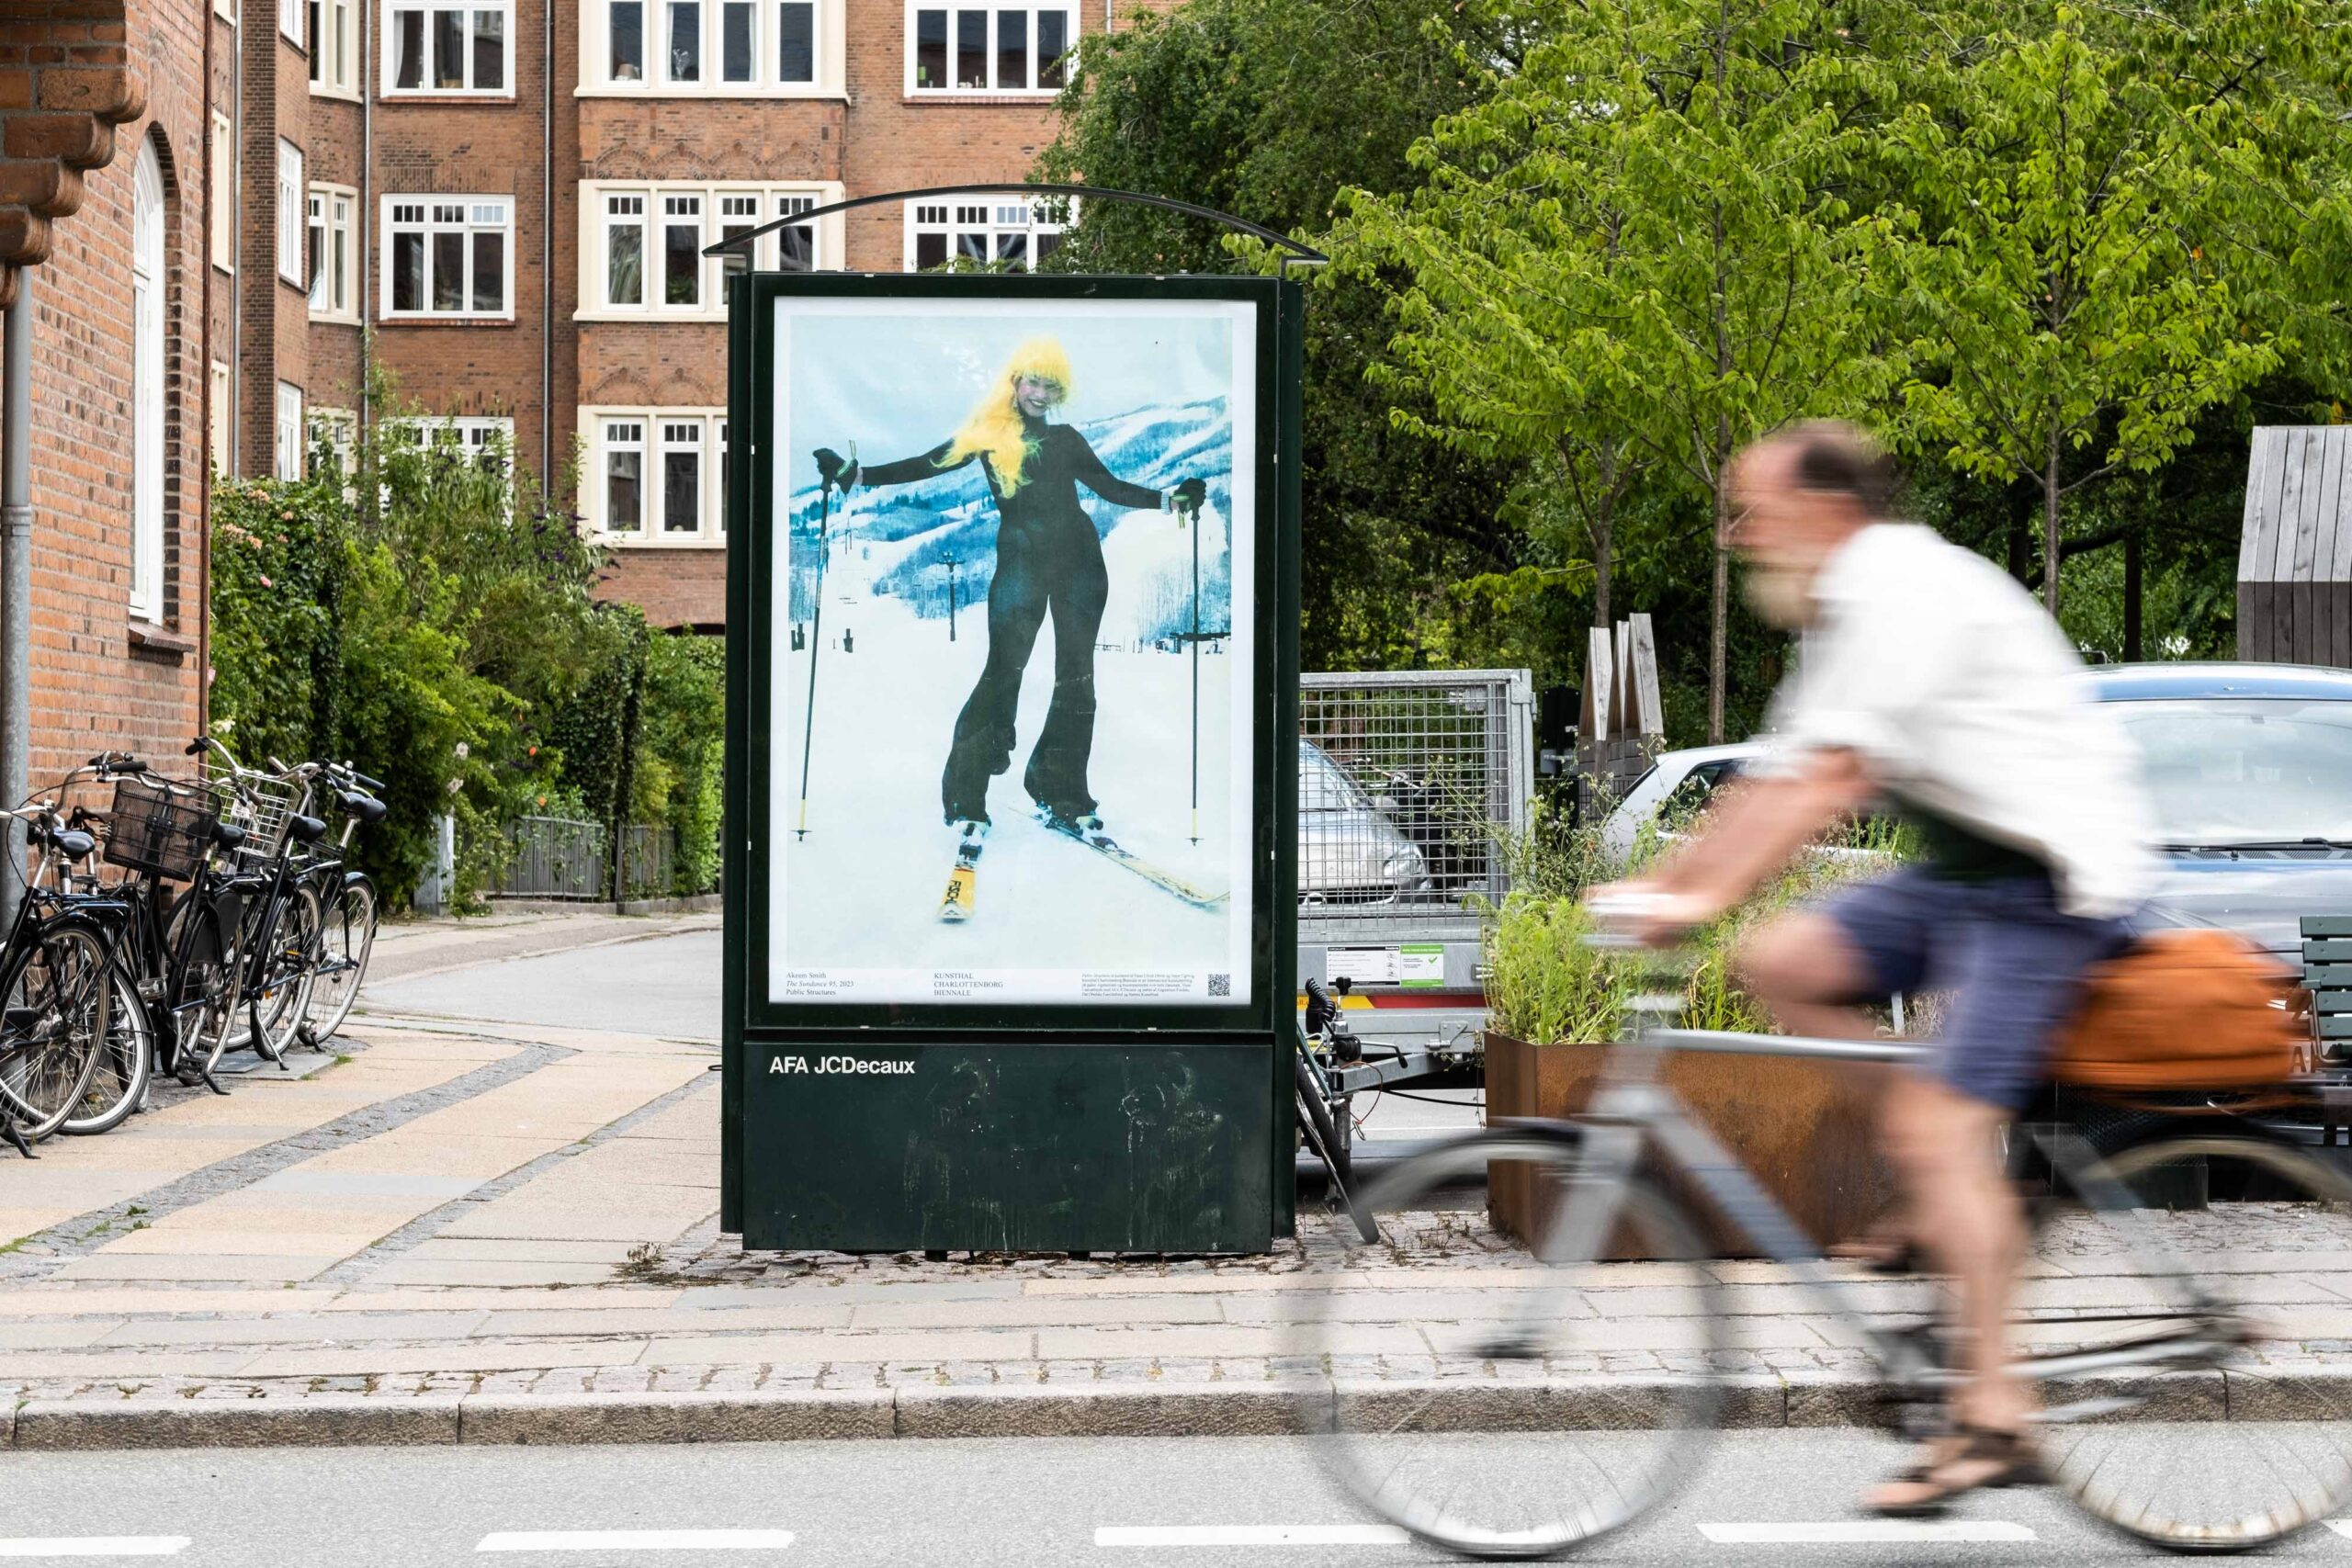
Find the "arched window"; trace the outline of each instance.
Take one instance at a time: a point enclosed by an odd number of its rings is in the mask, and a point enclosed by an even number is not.
[[[133,382],[133,457],[131,613],[142,618],[160,623],[164,613],[164,477],[165,194],[161,166],[152,141],[142,139],[135,167],[132,268]]]

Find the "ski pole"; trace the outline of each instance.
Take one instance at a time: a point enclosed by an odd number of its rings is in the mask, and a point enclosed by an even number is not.
[[[809,769],[813,742],[813,716],[818,661],[821,649],[822,588],[825,564],[830,551],[830,499],[833,487],[832,479],[820,475],[820,511],[819,547],[812,595],[813,604],[808,647],[810,661],[804,720],[803,766],[795,840],[806,840]],[[850,443],[849,461],[854,465],[856,458],[856,443]]]
[[[1199,780],[1200,586],[1200,549],[1199,508],[1196,503],[1184,509],[1182,525],[1189,525],[1192,536],[1192,614],[1191,635],[1192,649],[1191,750],[1191,842],[1196,845],[1200,841],[1198,793]]]

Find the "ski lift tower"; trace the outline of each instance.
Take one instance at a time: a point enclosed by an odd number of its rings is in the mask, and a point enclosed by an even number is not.
[[[729,466],[722,1224],[752,1249],[1262,1252],[1291,1227],[1295,1024],[1300,441],[1303,290],[1286,271],[1324,258],[1273,231],[1189,203],[1091,187],[1018,185],[883,193],[797,213],[710,248],[749,265],[729,275],[729,420],[742,459]],[[786,240],[846,209],[933,200],[947,205],[1127,201],[1183,212],[1256,236],[1280,262],[1272,276],[1088,276],[981,271],[874,275],[792,271]],[[957,586],[992,609],[959,639],[953,620]],[[855,622],[855,659],[818,630]],[[950,580],[947,636],[925,582]]]

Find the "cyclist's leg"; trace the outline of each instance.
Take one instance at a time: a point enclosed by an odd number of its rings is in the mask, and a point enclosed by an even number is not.
[[[1943,917],[1931,969],[1950,992],[1939,1051],[1928,1067],[1901,1076],[1887,1096],[1885,1148],[1906,1190],[1918,1238],[1957,1287],[1968,1374],[1952,1404],[1959,1424],[1988,1433],[2015,1433],[2031,1414],[2033,1397],[2008,1367],[2007,1315],[2028,1234],[2020,1203],[2000,1164],[1997,1134],[2039,1089],[2056,1032],[2073,1011],[2087,966],[2112,953],[2123,939],[2118,922],[2078,919],[2059,913],[2047,878],[2014,878],[1981,885],[1942,885]]]
[[[1866,1039],[1873,1027],[1860,1005],[1921,987],[1933,937],[1934,891],[1917,872],[1903,871],[1844,889],[1817,905],[1781,917],[1744,942],[1734,961],[1744,988],[1764,1004],[1785,1031],[1793,1035]]]

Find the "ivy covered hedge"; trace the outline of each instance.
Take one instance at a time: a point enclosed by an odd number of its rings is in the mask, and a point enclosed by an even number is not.
[[[322,453],[310,480],[221,482],[213,500],[211,716],[215,731],[249,764],[332,756],[386,782],[389,818],[355,840],[355,859],[376,875],[395,907],[406,905],[430,863],[439,815],[457,818],[458,903],[474,904],[505,855],[504,825],[521,815],[586,815],[607,825],[664,822],[678,830],[677,892],[716,885],[724,693],[718,640],[653,632],[636,609],[591,597],[602,556],[507,452],[468,450],[413,415],[381,419],[359,441],[350,479]]]

